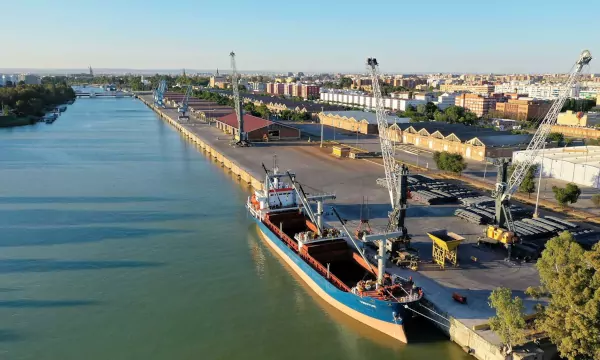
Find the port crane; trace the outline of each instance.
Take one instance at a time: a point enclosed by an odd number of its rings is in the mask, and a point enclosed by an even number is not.
[[[380,77],[379,72],[379,65],[376,58],[368,58],[366,64],[370,74],[372,82],[372,86],[375,103],[376,116],[385,172],[385,183],[389,193],[392,210],[388,215],[388,220],[387,233],[400,232],[401,236],[394,238],[388,238],[386,245],[388,252],[395,254],[403,248],[408,248],[410,244],[410,239],[405,225],[405,221],[407,205],[407,194],[408,190],[407,183],[408,169],[405,165],[399,166],[394,157],[394,149],[393,144],[389,137],[389,128],[386,114],[384,108],[379,81]]]
[[[239,78],[237,70],[236,61],[236,54],[232,51],[230,54],[231,61],[232,75],[232,79],[233,99],[235,107],[235,111],[238,122],[238,136],[236,139],[234,134],[234,140],[233,145],[245,147],[250,145],[249,140],[248,142],[247,134],[244,130],[244,124],[239,92]]]
[[[166,80],[164,80],[164,79],[160,81],[158,86],[157,87],[154,91],[154,101],[155,105],[161,107],[165,108],[164,100],[164,96],[167,89],[167,85]]]
[[[177,118],[180,120],[189,120],[189,116],[187,115],[189,98],[192,92],[192,85],[187,85],[186,92],[184,97],[181,103],[180,107],[178,107],[178,111],[181,115]]]
[[[536,131],[527,147],[524,158],[521,162],[517,163],[515,168],[509,179],[508,176],[508,162],[503,162],[500,166],[497,182],[491,196],[495,199],[495,224],[487,227],[485,233],[486,238],[499,242],[505,245],[509,251],[508,257],[510,258],[511,245],[518,243],[518,239],[510,210],[510,202],[511,196],[515,193],[531,167],[535,162],[536,157],[545,145],[552,126],[557,123],[557,118],[566,100],[569,96],[570,90],[577,82],[584,66],[589,64],[592,59],[591,53],[586,49],[580,54],[579,58],[573,66],[563,89],[558,98],[554,101],[545,117],[541,120]]]

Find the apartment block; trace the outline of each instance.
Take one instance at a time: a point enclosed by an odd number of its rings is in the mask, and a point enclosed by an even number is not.
[[[460,106],[474,113],[478,116],[481,117],[489,113],[490,110],[494,110],[496,103],[496,99],[492,97],[483,96],[478,94],[461,94],[456,97],[455,102],[455,106]]]
[[[482,85],[448,84],[440,85],[440,90],[444,92],[462,92],[462,91],[474,93],[474,94],[487,95],[494,93],[495,88],[494,85],[486,84]]]
[[[544,101],[529,99],[510,99],[506,102],[497,102],[495,106],[495,116],[520,120],[540,119],[545,116],[551,107],[551,103]]]

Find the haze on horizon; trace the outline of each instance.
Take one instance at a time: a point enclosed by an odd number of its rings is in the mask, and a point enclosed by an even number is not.
[[[600,25],[592,21],[585,21],[586,15],[600,12],[600,2],[588,0],[571,5],[556,1],[531,0],[527,1],[508,0],[500,4],[468,0],[447,1],[431,0],[426,3],[383,0],[375,4],[357,0],[305,1],[301,2],[231,0],[227,3],[202,0],[181,0],[170,3],[153,0],[105,0],[98,2],[63,0],[59,4],[41,0],[22,0],[3,3],[3,20],[0,24],[0,31],[5,34],[0,69],[87,69],[89,64],[95,69],[216,69],[229,70],[229,52],[235,49],[239,70],[246,71],[363,72],[366,57],[377,57],[383,72],[394,73],[545,73],[566,72],[583,49],[589,49],[594,56]],[[592,60],[590,72],[597,68]]]

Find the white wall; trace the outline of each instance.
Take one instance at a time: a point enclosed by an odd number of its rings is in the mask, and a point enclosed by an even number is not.
[[[584,186],[594,187],[600,189],[600,167],[587,164],[583,164],[567,160],[543,157],[543,165],[542,169],[544,177],[550,177]],[[525,151],[517,151],[513,153],[513,161],[522,161],[525,157]],[[535,160],[536,164],[540,165],[543,156],[538,155]]]

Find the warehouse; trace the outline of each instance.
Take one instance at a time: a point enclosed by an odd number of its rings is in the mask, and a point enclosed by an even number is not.
[[[325,111],[318,114],[319,119],[322,124],[353,132],[357,132],[364,134],[378,134],[378,127],[376,115],[375,113],[359,111]],[[407,123],[411,120],[408,118],[400,118],[396,116],[387,115],[388,124],[396,124]]]
[[[190,97],[188,100],[188,105],[189,111],[201,120],[214,120],[229,114],[233,113],[233,108],[224,105],[220,105],[214,102]],[[185,96],[186,95],[178,93],[167,93],[165,96],[168,106],[179,107]]]
[[[543,176],[550,177],[585,186],[595,187],[600,189],[600,146],[579,146],[575,147],[566,147],[547,149],[541,150],[535,160],[537,164],[543,163],[542,168]],[[518,151],[513,154],[513,161],[522,161],[527,155],[527,151]]]
[[[511,157],[513,151],[525,149],[531,139],[531,135],[524,134],[516,135],[507,132],[484,128],[439,122],[421,122],[423,123],[397,124],[390,126],[390,139],[395,142],[411,144],[428,151],[446,151],[459,154],[468,159],[482,161],[488,158]]]
[[[243,114],[244,124],[244,130],[248,135],[248,140],[255,142],[260,141],[287,140],[295,140],[300,138],[300,130],[296,128],[279,123],[277,123],[247,114]],[[235,113],[230,114],[216,119],[216,127],[228,134],[238,135],[238,121]]]

